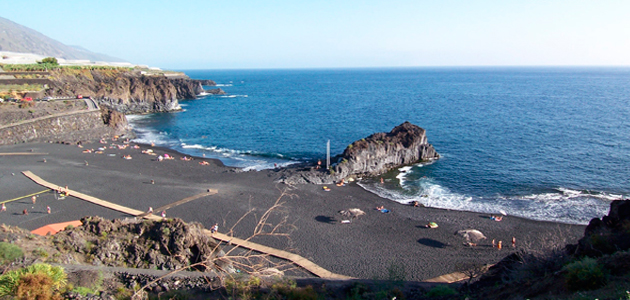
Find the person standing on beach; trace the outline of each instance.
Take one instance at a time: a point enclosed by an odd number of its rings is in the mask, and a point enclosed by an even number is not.
[[[214,223],[216,224],[213,226],[212,225],[211,232],[212,233],[214,233],[218,231],[218,223]]]
[[[35,204],[36,204],[36,197],[34,194],[32,197],[32,203]]]
[[[50,214],[51,214],[51,210],[50,206],[47,206],[47,213]]]
[[[5,202],[4,204],[3,202],[0,210],[0,211],[5,212],[6,210]]]

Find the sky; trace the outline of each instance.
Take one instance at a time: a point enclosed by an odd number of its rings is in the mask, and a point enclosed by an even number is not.
[[[451,66],[630,66],[630,0],[575,0],[565,1],[461,0],[319,1],[275,0],[255,1],[181,0],[177,1],[155,0],[98,1],[82,0],[0,0],[0,16],[40,32],[67,45],[78,45],[91,51],[121,58],[133,63],[171,69],[339,68]]]

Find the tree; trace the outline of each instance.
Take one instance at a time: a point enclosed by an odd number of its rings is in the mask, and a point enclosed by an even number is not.
[[[42,60],[39,64],[43,64],[58,65],[58,60],[54,57],[47,57],[43,59]]]

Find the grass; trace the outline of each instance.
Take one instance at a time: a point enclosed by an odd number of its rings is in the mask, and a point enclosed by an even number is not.
[[[66,69],[73,70],[119,70],[117,69],[126,70],[131,69],[127,67],[103,66],[90,65],[88,66],[64,66],[49,64],[0,64],[0,68],[8,72],[20,72],[39,71],[62,70]]]
[[[21,84],[23,85],[15,84],[9,84],[11,85],[4,84],[0,84],[0,93],[22,92],[33,91],[39,91],[43,89],[44,87],[43,85],[33,84]]]
[[[4,242],[0,242],[0,264],[3,264],[12,262],[24,256],[24,254],[21,248],[20,247],[10,243]]]

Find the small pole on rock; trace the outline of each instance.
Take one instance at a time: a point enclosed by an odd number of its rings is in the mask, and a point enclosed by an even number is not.
[[[329,169],[330,165],[330,140],[328,140],[327,143],[327,154],[326,165],[326,169]]]

